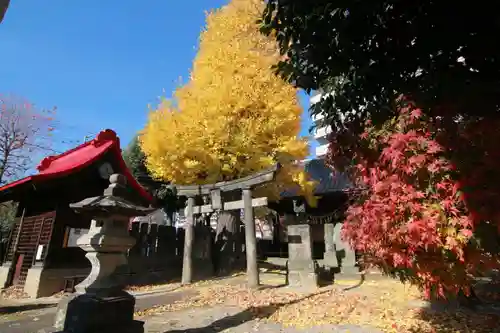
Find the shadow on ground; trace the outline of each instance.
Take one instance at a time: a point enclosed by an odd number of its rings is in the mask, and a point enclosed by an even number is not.
[[[287,274],[287,270],[286,265],[283,265],[267,261],[259,260],[258,263],[259,269],[264,270],[266,273],[271,274],[281,275],[285,275]]]
[[[25,304],[21,305],[3,306],[0,307],[0,315],[10,314],[18,312],[19,312],[42,309],[56,306],[56,304]]]
[[[325,290],[293,301],[280,303],[271,303],[270,305],[257,307],[250,307],[234,315],[228,316],[215,321],[209,325],[203,327],[186,329],[179,329],[166,331],[163,333],[217,333],[232,328],[236,327],[244,323],[257,319],[264,319],[269,317],[275,313],[279,309],[284,306],[298,303],[312,297],[326,292]]]
[[[180,283],[181,281],[181,275],[166,271],[158,271],[160,272],[139,273],[133,274],[131,273],[124,277],[123,276],[124,283],[128,288],[139,289],[142,287],[146,287],[160,285]],[[237,274],[243,273],[245,269],[237,268],[226,272],[218,274],[194,274],[192,282],[194,283],[202,281],[214,281],[227,279],[232,277]]]
[[[360,280],[354,285],[343,288],[341,288],[345,291],[347,291],[351,290],[356,289],[362,286],[366,280],[365,275],[366,274],[360,274],[359,276],[355,276],[357,277],[355,278]],[[335,283],[335,279],[334,282],[332,283]]]
[[[445,333],[450,332],[500,333],[500,280],[495,280],[486,278],[478,282],[474,289],[476,297],[467,300],[463,300],[454,299],[446,301],[442,300],[433,300],[427,303],[419,312],[418,316],[432,327],[435,332],[441,332]],[[429,332],[421,329],[416,329],[411,332],[416,333]]]

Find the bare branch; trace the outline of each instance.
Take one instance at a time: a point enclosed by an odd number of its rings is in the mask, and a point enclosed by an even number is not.
[[[53,111],[49,110],[40,110],[30,103],[23,99],[12,96],[0,96],[0,184],[11,181],[20,176],[33,166],[33,158],[39,153],[45,151],[56,152],[50,148],[51,140],[50,135],[53,129]]]

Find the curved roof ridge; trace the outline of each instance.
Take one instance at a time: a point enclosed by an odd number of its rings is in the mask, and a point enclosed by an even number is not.
[[[57,155],[50,155],[42,159],[36,168],[40,173],[47,172],[54,161],[67,156],[82,149],[83,148],[92,145],[98,147],[111,141],[119,146],[120,144],[119,139],[114,131],[110,129],[105,129],[97,134],[96,138],[93,139]]]
[[[21,184],[31,181],[42,181],[54,178],[62,177],[79,170],[89,165],[111,150],[119,166],[119,172],[123,174],[127,179],[128,185],[138,192],[139,195],[148,202],[152,202],[153,198],[142,185],[139,184],[126,165],[121,153],[120,140],[114,131],[109,128],[98,133],[95,139],[84,143],[59,155],[47,156],[41,161],[37,167],[38,173],[13,182],[0,187],[0,192],[13,188]]]

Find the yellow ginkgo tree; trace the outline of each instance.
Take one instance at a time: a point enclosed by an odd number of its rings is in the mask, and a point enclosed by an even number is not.
[[[257,21],[264,5],[260,0],[232,0],[229,4],[208,14],[206,29],[201,33],[198,53],[195,58],[189,81],[175,91],[172,100],[164,100],[150,115],[147,124],[140,137],[142,148],[147,157],[147,166],[154,177],[176,184],[204,184],[243,177],[280,163],[281,167],[275,182],[262,189],[267,197],[277,199],[282,191],[294,188],[309,199],[313,199],[314,182],[310,181],[297,161],[306,158],[309,149],[307,140],[299,137],[302,109],[299,103],[296,89],[274,74],[272,67],[280,57],[276,41],[260,33]]]

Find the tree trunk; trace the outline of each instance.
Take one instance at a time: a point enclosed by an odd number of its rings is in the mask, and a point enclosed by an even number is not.
[[[214,273],[213,266],[211,261],[212,257],[212,236],[209,224],[209,216],[197,216],[194,231],[193,257],[193,276],[196,278],[203,278],[212,277]]]
[[[464,292],[460,291],[457,296],[457,299],[459,306],[471,309],[473,309],[478,305],[482,302],[481,301],[477,296],[473,288],[471,288],[469,296],[466,296]]]
[[[239,210],[235,210],[231,211],[222,211],[218,217],[215,240],[216,245],[215,247],[220,253],[215,254],[216,266],[218,271],[215,273],[226,274],[235,267],[234,266],[236,257],[241,251],[239,240],[239,227],[241,223],[240,212]]]

